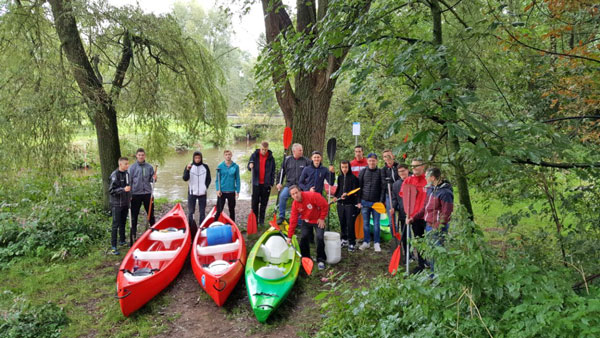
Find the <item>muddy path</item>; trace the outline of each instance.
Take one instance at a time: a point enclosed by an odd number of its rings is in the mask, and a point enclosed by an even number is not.
[[[357,251],[350,253],[346,250],[342,250],[342,261],[335,265],[329,265],[325,271],[319,271],[315,268],[311,276],[301,273],[292,291],[281,307],[274,312],[266,324],[259,323],[255,318],[249,303],[243,276],[223,307],[219,308],[201,288],[192,271],[189,258],[177,279],[163,292],[170,298],[163,315],[173,319],[168,321],[168,327],[159,337],[286,337],[312,336],[319,330],[323,316],[320,303],[314,299],[320,292],[330,290],[332,281],[341,279],[356,288],[365,287],[374,275],[385,275],[394,243],[382,243],[382,252],[376,253],[371,249],[365,252]],[[250,236],[245,235],[245,224],[250,208],[250,201],[238,199],[236,207],[236,218],[244,232],[248,253],[264,229],[259,226],[258,233]],[[164,214],[172,207],[172,202],[159,206],[157,216]],[[214,201],[207,204],[207,213],[214,205]],[[311,246],[314,255],[315,247]]]

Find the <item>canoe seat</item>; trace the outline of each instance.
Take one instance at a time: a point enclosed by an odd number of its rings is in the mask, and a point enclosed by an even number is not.
[[[149,239],[156,241],[161,241],[164,245],[166,249],[170,249],[171,243],[176,240],[184,239],[186,235],[183,229],[169,228],[167,229],[154,231],[150,233]]]
[[[226,271],[228,270],[231,265],[230,263],[224,260],[215,260],[206,268],[210,273],[214,275],[218,275],[222,274]]]
[[[279,264],[288,262],[291,258],[292,260],[295,254],[294,249],[287,245],[286,241],[280,236],[275,235],[268,238],[265,244],[261,244],[257,253],[257,256],[262,258],[266,261],[275,264]]]
[[[258,269],[256,272],[257,275],[265,279],[279,279],[285,276],[284,275],[285,268],[281,267],[281,268],[271,265],[267,265],[269,266],[264,266]]]
[[[124,277],[130,282],[137,282],[145,279],[151,276],[157,271],[160,269],[141,268],[137,270],[133,272],[132,272],[128,270],[124,270]]]
[[[133,254],[135,260],[144,261],[148,261],[153,269],[158,268],[161,261],[170,260],[176,257],[180,250],[180,248],[174,250],[154,251],[142,251],[136,248]]]
[[[240,246],[240,242],[237,238],[236,241],[232,243],[230,243],[208,246],[203,246],[197,245],[197,251],[199,255],[204,256],[214,256],[216,260],[222,260],[224,254],[229,252],[233,252],[238,250]]]

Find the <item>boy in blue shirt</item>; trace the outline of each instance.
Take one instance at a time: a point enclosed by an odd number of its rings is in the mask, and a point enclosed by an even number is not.
[[[224,208],[225,202],[227,199],[230,218],[235,222],[235,209],[236,201],[239,196],[240,188],[240,172],[239,167],[236,163],[232,161],[232,152],[229,150],[224,150],[224,156],[225,160],[218,165],[217,170],[217,174],[216,189],[218,198],[217,203],[215,218],[217,221]]]

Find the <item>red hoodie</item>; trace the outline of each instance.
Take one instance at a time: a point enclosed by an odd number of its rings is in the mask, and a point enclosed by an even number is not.
[[[323,220],[327,217],[328,209],[328,204],[326,199],[320,194],[316,192],[304,191],[301,192],[302,198],[302,203],[294,200],[292,207],[288,232],[288,237],[292,238],[293,235],[298,222],[298,218],[315,225],[319,219]]]
[[[425,186],[427,185],[427,181],[424,174],[423,175],[417,176],[413,175],[404,180],[399,194],[400,197],[403,197],[404,186],[409,184],[417,186],[417,193],[415,207],[411,215],[407,215],[412,218],[422,209],[425,201],[426,195],[426,191]]]
[[[350,163],[351,170],[353,174],[357,177],[358,177],[360,171],[368,166],[367,161],[367,159],[363,157],[363,159],[361,160],[353,159]]]

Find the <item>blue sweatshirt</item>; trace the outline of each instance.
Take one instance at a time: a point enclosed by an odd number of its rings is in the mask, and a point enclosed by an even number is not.
[[[218,165],[217,170],[216,190],[223,192],[240,192],[240,173],[239,166],[234,162],[228,167],[224,161]]]
[[[303,169],[298,182],[299,187],[303,191],[309,191],[311,187],[315,187],[315,192],[322,193],[324,186],[324,180],[326,179],[330,185],[333,185],[334,177],[331,177],[335,174],[329,172],[328,168],[324,167],[321,163],[318,168],[314,167],[314,163],[312,163]]]

